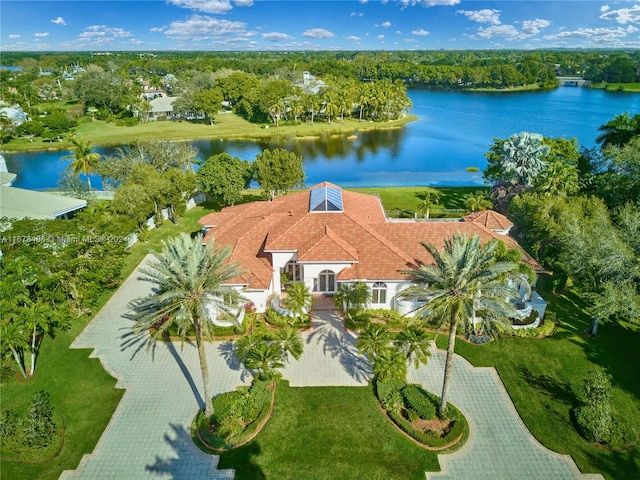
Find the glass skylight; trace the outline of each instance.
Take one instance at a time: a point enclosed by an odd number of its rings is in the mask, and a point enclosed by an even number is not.
[[[343,212],[342,192],[341,189],[333,187],[324,186],[311,190],[310,195],[310,199],[309,212]]]

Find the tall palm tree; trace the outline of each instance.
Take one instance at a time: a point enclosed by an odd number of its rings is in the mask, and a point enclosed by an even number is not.
[[[205,416],[209,419],[213,412],[208,367],[203,341],[213,338],[213,324],[209,319],[209,306],[220,312],[231,313],[244,301],[238,291],[224,284],[241,274],[238,263],[229,263],[230,247],[217,248],[211,243],[204,244],[201,236],[191,237],[183,233],[164,242],[162,251],[155,253],[155,259],[148,268],[141,270],[144,276],[140,278],[151,283],[155,286],[153,293],[132,303],[135,323],[132,330],[137,334],[149,332],[149,345],[169,332],[170,328],[175,327],[183,342],[188,334],[194,334],[198,352],[204,388]]]
[[[505,275],[517,268],[513,262],[496,262],[497,241],[491,241],[481,246],[479,236],[470,237],[465,235],[456,234],[453,238],[445,239],[444,251],[440,251],[432,244],[420,243],[435,260],[435,264],[423,265],[403,273],[413,275],[412,285],[400,293],[401,298],[409,300],[418,300],[428,295],[430,301],[415,309],[415,317],[420,318],[428,314],[442,325],[449,323],[449,333],[442,392],[438,415],[443,416],[446,408],[449,385],[451,380],[456,333],[459,322],[472,322],[477,312],[481,312],[485,321],[499,321],[509,315],[515,308],[505,299],[514,297],[518,294],[508,284]]]
[[[49,331],[52,317],[54,313],[48,305],[40,301],[36,301],[29,304],[23,311],[23,317],[25,324],[29,331],[31,339],[30,343],[31,365],[29,375],[33,376],[35,372],[36,360],[40,343],[44,334]]]
[[[72,163],[66,169],[77,177],[81,174],[85,175],[90,189],[91,189],[91,184],[89,176],[93,171],[100,158],[100,154],[93,152],[89,142],[79,139],[72,135],[68,139],[73,144],[72,154],[61,157],[62,160],[73,159]]]

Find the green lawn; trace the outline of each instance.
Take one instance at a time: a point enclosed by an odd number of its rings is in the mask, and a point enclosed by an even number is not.
[[[640,435],[640,376],[637,369],[640,364],[639,330],[613,323],[601,324],[597,338],[589,338],[581,332],[590,325],[590,318],[579,306],[580,300],[570,292],[565,295],[554,295],[542,288],[542,295],[550,304],[550,308],[557,312],[560,325],[556,333],[548,339],[505,339],[482,346],[474,346],[458,341],[455,349],[477,366],[495,366],[524,422],[538,440],[553,451],[571,455],[583,473],[601,473],[611,480],[640,478],[640,446],[613,452],[592,446],[580,437],[574,426],[572,411],[579,403],[578,397],[582,383],[590,369],[601,365],[611,375],[614,388],[613,405],[617,417],[628,428],[634,428]],[[441,348],[445,347],[445,336],[441,335],[438,342]]]
[[[248,139],[271,138],[275,140],[285,140],[298,137],[315,137],[325,134],[337,134],[384,128],[396,128],[406,123],[417,119],[416,115],[408,115],[399,120],[381,123],[360,122],[356,119],[348,118],[343,122],[335,121],[330,124],[326,122],[304,123],[265,128],[259,124],[251,123],[234,114],[222,114],[216,116],[215,124],[168,121],[143,123],[130,127],[121,126],[97,120],[80,124],[75,131],[77,136],[89,141],[94,145],[118,145],[136,140],[156,140],[189,141],[203,139]],[[7,151],[23,151],[68,148],[68,142],[43,142],[39,140],[15,139],[1,147]]]
[[[258,480],[262,479],[293,480],[365,480],[424,480],[424,471],[439,471],[439,466],[436,454],[421,448],[396,430],[380,409],[370,387],[318,387],[296,388],[289,387],[287,382],[279,382],[273,414],[261,433],[252,441],[240,448],[222,454],[218,468],[236,468],[235,480]]]
[[[594,88],[604,89],[610,91],[640,92],[640,82],[636,82],[634,83],[597,83],[591,84],[591,87]]]
[[[379,195],[386,211],[393,216],[413,217],[418,205],[425,198],[423,193],[426,187],[422,186],[411,186],[407,187],[351,188],[346,189],[363,193]],[[464,209],[464,196],[472,192],[481,191],[488,195],[489,187],[479,186],[477,187],[447,187],[435,188],[441,192],[440,202],[445,208],[452,209]]]

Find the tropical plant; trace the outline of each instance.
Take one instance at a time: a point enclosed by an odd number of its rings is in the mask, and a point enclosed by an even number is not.
[[[356,345],[360,353],[366,355],[369,361],[372,362],[379,353],[389,347],[392,337],[386,326],[374,323],[370,323],[360,333]]]
[[[363,282],[350,282],[348,283],[340,283],[340,285],[334,296],[334,302],[337,308],[341,308],[349,319],[354,312],[362,308],[369,302],[370,292],[369,287]]]
[[[428,333],[417,325],[413,324],[408,326],[405,330],[399,333],[397,341],[401,351],[405,354],[406,360],[410,363],[412,362],[417,369],[420,364],[426,364],[428,359],[431,355],[430,351],[431,339]]]
[[[417,211],[420,216],[424,216],[425,218],[429,218],[431,208],[438,206],[441,194],[439,190],[429,187],[424,190],[422,195],[423,197],[422,201],[418,204]]]
[[[449,323],[449,333],[441,401],[438,413],[442,417],[445,412],[451,376],[457,327],[460,322],[473,322],[477,312],[481,312],[484,322],[501,321],[514,311],[514,307],[504,299],[514,298],[517,293],[507,283],[504,275],[515,270],[516,266],[513,262],[496,262],[496,250],[498,243],[494,240],[481,245],[479,237],[457,234],[452,238],[446,239],[443,251],[438,250],[433,244],[420,243],[435,260],[435,264],[422,266],[403,272],[412,276],[412,285],[400,293],[401,299],[418,300],[428,296],[431,300],[416,309],[414,313],[416,318],[421,318],[427,314],[442,325]]]
[[[286,327],[272,335],[254,331],[237,341],[235,351],[238,361],[254,374],[255,378],[259,380],[274,380],[280,377],[280,369],[284,368],[285,360],[289,361],[289,355],[298,360],[302,354],[304,346],[300,335],[294,328]]]
[[[304,347],[303,341],[298,331],[290,326],[285,326],[283,329],[276,331],[273,337],[273,342],[280,348],[284,355],[285,359],[289,360],[289,353],[294,359],[298,360],[302,354]]]
[[[302,282],[293,282],[286,286],[285,291],[285,297],[283,301],[284,307],[293,313],[296,317],[300,318],[306,314],[311,310],[313,299],[312,295],[307,286]]]
[[[596,138],[596,142],[603,148],[610,146],[622,147],[632,139],[640,135],[640,113],[630,116],[627,111],[619,115],[615,115],[613,119],[602,125],[598,129],[601,134]]]
[[[91,184],[89,175],[92,173],[100,158],[98,153],[93,152],[89,142],[78,138],[71,134],[67,139],[73,144],[72,153],[73,154],[62,156],[60,160],[66,160],[71,159],[73,160],[66,169],[77,177],[81,174],[86,176],[89,189],[91,189]]]
[[[532,185],[534,178],[545,169],[546,166],[542,159],[551,151],[549,146],[543,144],[543,136],[537,133],[521,132],[510,136],[502,145],[502,154],[500,161],[506,180],[515,185],[523,185],[527,186]]]
[[[493,203],[485,193],[478,191],[464,195],[464,202],[465,206],[468,211],[473,212],[481,211],[490,209],[493,207]]]
[[[393,381],[405,381],[407,373],[407,363],[404,354],[396,346],[383,348],[375,357],[372,368],[375,378],[382,382]]]
[[[197,235],[193,238],[182,232],[180,235],[163,242],[162,250],[156,254],[149,267],[141,270],[143,275],[142,280],[152,283],[155,288],[153,293],[132,303],[135,323],[132,330],[137,334],[148,333],[149,346],[168,333],[170,328],[176,328],[183,342],[188,334],[194,334],[196,342],[204,387],[205,415],[209,419],[213,412],[208,365],[203,341],[213,338],[213,324],[209,319],[209,308],[213,308],[219,313],[231,314],[243,301],[239,292],[225,284],[241,273],[238,263],[228,262],[231,251],[230,247],[217,248],[212,242],[205,244],[201,236]]]
[[[263,340],[255,345],[252,349],[247,352],[244,363],[246,368],[255,372],[255,376],[259,379],[266,380],[275,380],[281,375],[279,370],[284,368],[283,353],[279,345],[267,341]]]

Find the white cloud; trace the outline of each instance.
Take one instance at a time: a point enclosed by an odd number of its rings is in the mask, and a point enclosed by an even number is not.
[[[386,21],[380,24],[375,24],[376,27],[389,28],[391,25],[392,24],[388,21]]]
[[[246,24],[242,22],[232,21],[206,16],[194,15],[188,19],[183,21],[175,21],[171,23],[164,33],[168,36],[181,40],[185,40],[210,35],[218,36],[223,35],[233,35],[244,34],[246,30]]]
[[[603,5],[600,9],[600,11],[604,13],[605,12],[609,10],[610,9],[609,5]]]
[[[606,20],[613,20],[621,24],[632,23],[640,23],[640,5],[636,4],[629,8],[625,8],[614,10],[603,11],[603,14],[598,18]]]
[[[634,33],[637,29],[632,26],[630,27],[635,30],[630,32],[628,28],[619,27],[613,28],[581,28],[571,31],[564,31],[557,34],[549,35],[542,37],[546,40],[561,40],[565,41],[569,40],[578,41],[587,46],[596,46],[604,44],[608,46],[619,46],[624,44],[623,39],[630,33]]]
[[[85,27],[85,31],[79,34],[79,38],[86,39],[92,39],[97,37],[114,39],[117,38],[123,38],[132,37],[131,33],[121,28],[113,27],[108,27],[104,25],[94,25],[86,28]]]
[[[549,26],[552,22],[548,20],[542,19],[537,19],[533,20],[527,20],[522,22],[521,37],[528,37],[536,35],[540,32],[540,30]]]
[[[150,30],[150,32],[164,32],[166,28],[167,27],[163,26],[161,27],[152,27]]]
[[[411,33],[416,36],[426,36],[430,34],[431,33],[421,28],[419,29],[413,30]]]
[[[343,38],[347,39],[345,40],[351,41],[358,42],[362,39],[360,37],[351,35]]]
[[[66,25],[66,24],[65,20],[61,17],[60,16],[55,19],[52,19],[51,22],[55,24]]]
[[[485,23],[493,25],[500,25],[500,15],[501,11],[494,9],[484,9],[480,10],[458,10],[456,13],[464,15],[470,20],[480,23]]]
[[[253,0],[234,0],[234,4],[237,6],[242,7],[249,7],[253,5]]]
[[[33,36],[36,37],[45,37],[49,36],[49,34],[48,32],[45,32],[41,33],[34,33]]]
[[[376,38],[379,40],[383,40],[385,38],[384,35],[380,34],[382,35],[378,35]]]
[[[364,13],[360,12],[356,12],[354,11],[350,13],[350,16],[354,16],[363,17],[364,15]]]
[[[477,39],[488,39],[496,37],[516,38],[519,33],[515,27],[511,25],[497,25],[493,26],[485,27],[480,27],[478,31],[475,35],[471,35],[470,38]]]
[[[287,34],[278,32],[272,32],[270,33],[266,33],[262,34],[262,38],[268,41],[275,42],[283,41],[292,40],[295,38]]]
[[[215,14],[224,13],[229,11],[233,8],[229,0],[167,0],[168,3],[181,7],[199,11],[206,13]]]
[[[306,30],[303,34],[303,36],[311,38],[319,39],[322,38],[332,38],[336,36],[331,32],[325,29],[318,28],[314,28],[312,29]]]
[[[10,39],[14,39],[19,38],[22,36],[19,34],[10,34],[9,37]]]
[[[435,6],[451,6],[459,4],[462,0],[399,0],[399,2],[403,7],[416,6],[432,7]]]

